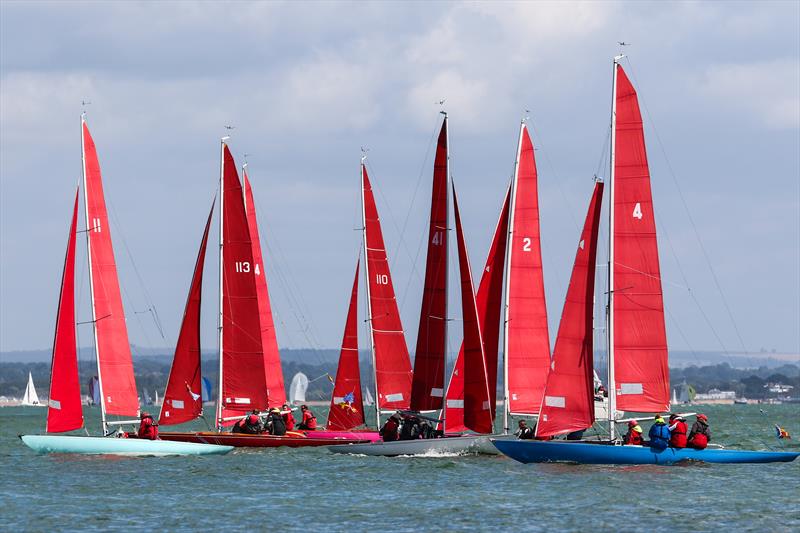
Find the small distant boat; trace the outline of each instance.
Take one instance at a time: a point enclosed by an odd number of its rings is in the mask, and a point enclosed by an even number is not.
[[[747,405],[749,402],[750,401],[746,398],[738,398],[734,399],[734,404],[745,405]]]
[[[621,55],[614,58],[614,76],[611,121],[611,154],[609,227],[608,338],[609,427],[610,441],[540,441],[536,440],[492,441],[499,451],[522,463],[567,462],[586,464],[672,464],[688,461],[715,463],[761,463],[793,461],[800,453],[734,450],[711,447],[702,450],[668,447],[661,451],[645,446],[620,445],[616,435],[616,409],[640,413],[663,413],[670,410],[668,355],[654,212],[643,127],[636,91],[619,63]],[[592,307],[600,196],[597,190],[603,185],[599,182],[590,209],[578,248],[554,352],[551,370],[548,375],[536,433],[538,438],[549,438],[586,429],[594,424],[594,411],[591,399],[592,337]]]
[[[75,197],[59,300],[52,359],[46,435],[20,435],[22,442],[38,453],[71,453],[150,456],[223,454],[231,451],[232,447],[131,438],[116,438],[108,432],[109,425],[136,424],[137,419],[111,421],[107,416],[139,417],[139,403],[112,245],[99,165],[95,145],[82,114],[81,127],[84,201],[87,227],[87,248],[96,355],[98,368],[97,393],[101,408],[103,437],[53,435],[82,428],[84,424],[78,375],[75,312],[74,278],[79,192]]]
[[[304,373],[299,372],[294,375],[290,384],[289,400],[292,405],[300,405],[306,403],[306,394],[309,384],[309,379]]]
[[[22,398],[20,405],[25,406],[30,406],[43,407],[44,405],[40,403],[33,381],[31,372],[29,372],[29,378],[27,384],[26,389]]]

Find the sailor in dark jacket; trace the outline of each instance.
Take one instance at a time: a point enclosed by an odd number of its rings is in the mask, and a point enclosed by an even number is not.
[[[278,408],[272,408],[269,413],[267,419],[267,428],[270,435],[281,436],[285,435],[287,431],[286,424],[281,412]]]
[[[670,436],[670,431],[664,419],[661,415],[656,415],[654,422],[649,431],[650,447],[659,450],[664,450],[669,446]]]

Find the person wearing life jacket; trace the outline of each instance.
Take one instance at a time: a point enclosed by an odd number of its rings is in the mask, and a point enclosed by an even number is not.
[[[518,423],[518,429],[515,433],[518,439],[525,440],[532,440],[534,437],[534,430],[527,426],[526,420],[520,420]]]
[[[776,436],[779,439],[791,439],[791,436],[787,430],[777,424],[775,424]]]
[[[263,433],[264,429],[260,419],[259,412],[256,410],[253,411],[235,424],[232,430],[233,433],[252,434],[258,434]]]
[[[661,414],[655,416],[654,422],[649,431],[650,447],[656,450],[664,450],[669,446],[670,438],[670,430]]]
[[[158,426],[151,416],[149,412],[142,412],[140,418],[140,425],[137,434],[137,438],[143,439],[154,440],[158,439]]]
[[[399,440],[399,435],[400,419],[397,414],[393,414],[380,429],[379,432],[384,442],[391,442]]]
[[[669,445],[673,448],[685,448],[687,445],[687,434],[688,428],[685,419],[675,414],[671,414],[669,421],[670,438]]]
[[[270,435],[281,436],[286,435],[287,429],[283,416],[278,408],[272,408],[268,415],[266,423],[267,429]]]
[[[709,428],[707,415],[702,414],[698,414],[690,432],[689,431],[687,446],[696,449],[705,449],[711,439],[711,432]]]
[[[295,426],[295,422],[292,411],[288,404],[283,404],[281,414],[287,431],[292,431]]]
[[[399,440],[414,440],[419,438],[420,425],[420,421],[418,417],[411,415],[404,415],[402,419],[402,423],[400,430]]]
[[[636,420],[630,420],[628,423],[628,429],[627,433],[623,436],[623,443],[627,445],[644,445],[644,440],[642,434],[642,429]]]
[[[316,430],[317,426],[316,417],[306,405],[302,405],[301,408],[302,415],[302,419],[299,425],[298,424],[298,429],[303,430]]]

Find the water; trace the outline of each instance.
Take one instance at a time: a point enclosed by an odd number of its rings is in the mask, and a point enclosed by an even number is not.
[[[523,465],[503,457],[380,458],[333,455],[322,449],[239,449],[221,457],[125,458],[34,454],[17,439],[17,434],[43,431],[45,408],[0,408],[0,531],[153,529],[175,531],[198,531],[220,526],[232,531],[260,530],[337,531],[442,529],[447,530],[591,530],[647,529],[685,531],[710,531],[725,527],[748,531],[800,531],[800,460],[788,464],[746,465],[629,466]],[[779,422],[800,439],[800,411],[796,405],[762,406],[767,415],[760,415],[759,406],[719,406],[702,408],[711,420],[715,441],[742,448],[765,449],[765,443],[780,449],[784,447],[773,435],[772,422]],[[87,411],[89,429],[97,429],[98,411]],[[800,450],[800,441],[792,440],[785,449]]]

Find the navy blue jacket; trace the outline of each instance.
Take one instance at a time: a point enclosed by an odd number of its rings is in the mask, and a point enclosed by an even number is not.
[[[649,431],[650,447],[661,450],[668,448],[670,437],[670,431],[668,426],[664,423],[654,423],[651,427]]]

